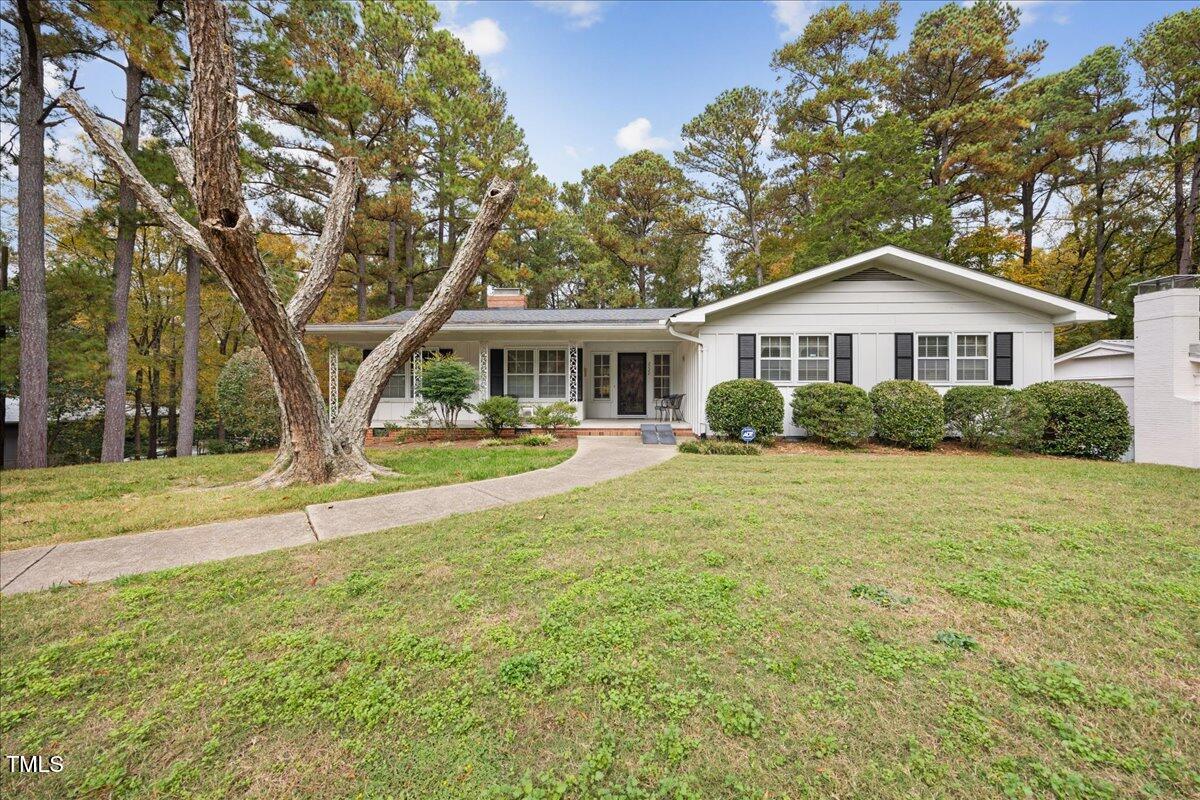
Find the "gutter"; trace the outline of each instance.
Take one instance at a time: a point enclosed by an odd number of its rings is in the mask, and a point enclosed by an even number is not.
[[[679,339],[695,343],[698,348],[698,361],[697,371],[698,385],[696,394],[697,406],[697,418],[701,416],[701,397],[705,384],[705,348],[703,340],[697,336],[679,332],[673,328],[672,319],[668,317],[664,322],[668,334]],[[700,423],[701,428],[700,435],[707,436],[707,420]]]

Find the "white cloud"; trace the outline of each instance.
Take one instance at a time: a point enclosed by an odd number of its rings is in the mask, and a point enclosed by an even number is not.
[[[553,13],[567,18],[569,27],[577,29],[586,29],[602,19],[603,13],[603,4],[597,0],[534,0],[534,5]]]
[[[56,97],[63,88],[63,82],[61,72],[56,65],[48,61],[44,63],[43,72],[43,87],[48,96],[52,97]]]
[[[646,117],[638,117],[617,131],[614,140],[618,147],[630,152],[642,150],[667,150],[671,145],[667,139],[651,135],[652,125]]]
[[[819,4],[814,0],[766,0],[773,7],[772,16],[782,27],[780,38],[786,40],[794,38],[801,34],[809,19],[818,8]]]
[[[494,19],[484,17],[476,20],[464,26],[451,24],[446,26],[450,32],[462,41],[465,47],[481,57],[498,54],[506,48],[508,41],[508,36]]]
[[[1065,0],[1065,2],[1054,2],[1050,0],[1007,0],[1017,10],[1020,16],[1020,23],[1022,27],[1031,25],[1043,18],[1043,11],[1051,11],[1049,19],[1059,25],[1068,25],[1071,21],[1071,16],[1060,6],[1073,4],[1073,0]],[[963,5],[973,5],[974,0],[963,0]],[[1051,5],[1058,8],[1050,9]]]
[[[563,149],[565,154],[572,160],[581,160],[590,156],[594,152],[594,148],[589,146],[577,146],[567,144]]]
[[[567,156],[573,159],[579,159],[579,153],[577,148],[571,145],[564,145],[564,151]]]

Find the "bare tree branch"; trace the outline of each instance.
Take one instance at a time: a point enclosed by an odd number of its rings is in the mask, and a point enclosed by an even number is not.
[[[185,220],[142,174],[124,150],[84,100],[73,90],[68,89],[60,95],[59,102],[70,111],[110,165],[125,179],[129,182],[141,203],[163,222],[164,226],[197,252],[205,264],[217,271],[221,271],[216,259],[197,229]]]
[[[171,147],[168,151],[181,181],[185,186],[192,201],[196,203],[195,188],[195,165],[190,149],[183,147]]]
[[[339,158],[337,177],[333,186],[326,212],[325,222],[308,273],[289,302],[286,313],[297,330],[302,330],[333,281],[337,266],[344,249],[345,239],[353,214],[360,175],[356,158]]]

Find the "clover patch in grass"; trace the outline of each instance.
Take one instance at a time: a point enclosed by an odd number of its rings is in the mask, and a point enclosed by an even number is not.
[[[944,630],[938,632],[934,637],[934,641],[947,647],[953,649],[968,652],[978,649],[979,645],[977,641],[972,637],[952,630]]]
[[[879,585],[861,583],[853,586],[850,590],[851,597],[868,600],[884,608],[896,608],[910,605],[915,601],[911,596],[901,595]]]
[[[499,668],[499,675],[502,681],[511,686],[524,686],[537,676],[541,668],[541,655],[536,652],[531,652],[512,657],[501,664]]]

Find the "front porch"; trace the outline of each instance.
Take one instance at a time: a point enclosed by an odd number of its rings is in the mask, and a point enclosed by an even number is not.
[[[557,431],[564,436],[638,436],[641,423],[668,422],[681,434],[690,434],[694,426],[697,358],[695,345],[671,336],[661,329],[654,331],[604,331],[600,336],[567,337],[546,332],[539,335],[507,333],[486,338],[470,338],[458,332],[443,331],[408,363],[394,373],[372,418],[369,439],[441,438],[444,434],[419,418],[421,366],[424,358],[453,356],[475,367],[479,377],[479,389],[470,401],[474,405],[494,395],[515,396],[525,417],[538,406],[562,401],[574,407],[580,426]],[[348,378],[340,357],[352,347],[365,353],[375,341],[361,335],[350,341],[329,342],[330,414],[336,414],[336,397]],[[675,420],[660,419],[659,400],[669,395],[682,395]],[[467,436],[467,430],[478,430],[478,415],[467,411],[460,416],[458,435]],[[353,364],[357,353],[345,353]]]

